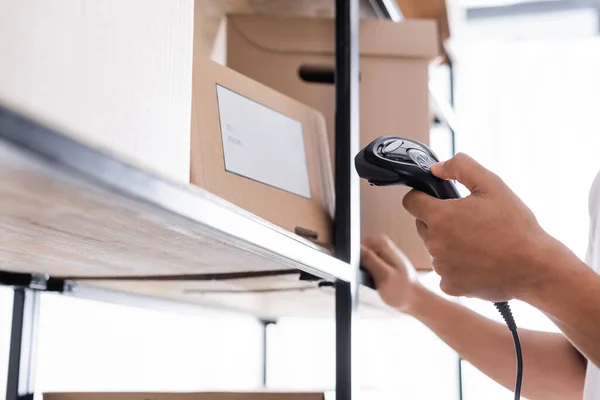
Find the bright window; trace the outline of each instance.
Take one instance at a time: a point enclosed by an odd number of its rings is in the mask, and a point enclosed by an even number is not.
[[[581,11],[501,18],[475,22],[453,44],[457,77],[456,107],[461,129],[457,137],[457,147],[500,175],[534,212],[542,226],[551,234],[571,248],[579,257],[584,258],[588,242],[588,193],[593,180],[600,169],[600,123],[596,117],[600,101],[600,39],[596,38],[598,20],[596,11]],[[465,400],[486,399],[491,400],[507,398],[508,393],[471,366],[464,362]],[[556,327],[542,314],[526,305],[517,302],[512,306],[519,326],[535,329],[557,331]],[[467,305],[486,316],[500,320],[493,308],[484,302],[464,301]]]

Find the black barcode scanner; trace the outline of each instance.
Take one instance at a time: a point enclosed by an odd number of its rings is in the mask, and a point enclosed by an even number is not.
[[[372,186],[403,185],[419,190],[439,199],[456,199],[461,197],[454,183],[450,181],[439,179],[431,173],[431,166],[439,161],[434,152],[427,146],[419,142],[399,137],[386,136],[376,139],[358,153],[355,158],[355,167],[360,177],[368,180]],[[493,303],[502,315],[513,336],[517,358],[517,380],[515,388],[515,399],[519,399],[520,395],[522,379],[522,359],[521,348],[517,330],[508,302],[498,302]]]
[[[386,136],[377,139],[359,152],[355,159],[355,166],[360,177],[368,180],[374,186],[405,185],[424,192],[434,197],[445,199],[460,198],[459,192],[452,182],[439,179],[430,173],[430,167],[439,161],[435,153],[426,146],[418,142],[397,137]]]

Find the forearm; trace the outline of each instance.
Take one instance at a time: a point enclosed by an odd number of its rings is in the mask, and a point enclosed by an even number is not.
[[[459,305],[446,300],[421,287],[415,290],[414,306],[409,313],[421,321],[464,358],[497,382],[510,389],[514,389],[516,370],[514,347],[512,337],[507,327],[483,317]],[[533,400],[540,399],[548,400],[557,399],[581,399],[585,373],[585,367],[576,350],[562,335],[558,334],[519,330],[524,356],[524,372],[523,395]]]
[[[585,357],[596,365],[600,365],[600,276],[588,267],[565,248],[554,251],[548,251],[544,261],[547,267],[542,275],[543,279],[519,296],[521,300],[525,301],[546,313],[560,327],[563,332]]]

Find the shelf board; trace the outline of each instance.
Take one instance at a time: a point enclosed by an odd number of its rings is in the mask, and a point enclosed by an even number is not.
[[[57,277],[107,277],[185,275],[232,272],[298,269],[325,279],[351,281],[357,278],[350,266],[323,252],[310,242],[277,227],[197,187],[178,184],[154,175],[62,134],[0,104],[0,231],[2,238],[0,249],[0,268],[16,272],[42,273]]]
[[[80,297],[106,301],[128,302],[122,294],[141,296],[150,299],[161,299],[182,304],[200,306],[211,309],[223,309],[248,314],[265,319],[277,319],[281,317],[314,318],[332,318],[335,314],[335,293],[333,287],[320,287],[318,282],[299,280],[299,273],[272,277],[212,281],[168,280],[88,280],[76,281],[70,294]],[[383,318],[398,317],[399,313],[384,304],[378,294],[372,289],[363,286],[359,288],[360,313],[361,317],[370,318]]]

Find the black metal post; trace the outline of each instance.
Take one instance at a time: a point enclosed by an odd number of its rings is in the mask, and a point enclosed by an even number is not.
[[[463,400],[463,396],[464,391],[463,390],[463,370],[462,372],[463,360],[462,358],[459,354],[458,359],[458,400]]]
[[[335,242],[337,257],[355,269],[354,279],[349,282],[336,281],[336,400],[352,400],[357,385],[354,377],[353,358],[354,327],[356,316],[358,272],[359,268],[360,236],[359,181],[354,169],[353,159],[359,148],[359,0],[336,0],[335,43],[336,54],[335,73],[336,95],[335,130],[335,169],[336,187]]]
[[[39,292],[35,290],[19,288],[14,288],[14,294],[12,324],[8,371],[7,382],[6,400],[33,400],[34,396],[35,367],[36,357],[37,334],[39,318]]]
[[[452,61],[448,60],[449,74],[449,98],[450,106],[454,109],[455,101],[455,82],[454,67]],[[456,155],[456,134],[453,128],[449,126],[451,137],[451,147],[452,155]]]
[[[454,68],[453,64],[449,59],[448,63],[449,71],[449,99],[451,107],[454,108],[455,102],[455,79]],[[458,354],[457,366],[458,400],[463,400],[463,361],[462,357]],[[451,149],[452,155],[456,155],[456,134],[452,127],[449,127],[450,132],[451,136]]]
[[[268,388],[268,336],[269,326],[277,323],[273,320],[267,320],[261,319],[260,322],[262,325],[262,361],[261,359],[262,367],[262,373],[261,380],[263,388]]]
[[[353,347],[355,331],[355,322],[356,292],[353,287],[354,284],[346,282],[338,282],[336,286],[336,400],[351,400],[355,397],[357,385],[355,375]]]

